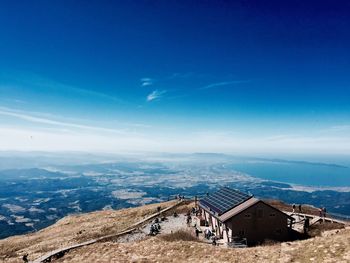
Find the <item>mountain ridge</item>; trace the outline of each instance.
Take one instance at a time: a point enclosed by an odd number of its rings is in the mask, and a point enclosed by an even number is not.
[[[165,241],[161,237],[148,237],[144,239],[127,243],[110,241],[97,243],[71,251],[58,260],[58,262],[81,262],[85,261],[96,262],[102,261],[117,262],[176,262],[185,262],[189,259],[194,262],[238,262],[239,257],[245,257],[248,262],[290,262],[295,259],[299,259],[301,255],[308,256],[300,262],[309,262],[310,258],[319,258],[317,252],[320,246],[329,247],[329,253],[332,257],[338,253],[335,259],[339,262],[350,259],[350,254],[346,250],[350,236],[350,228],[338,229],[323,232],[321,236],[301,241],[278,243],[270,245],[244,249],[237,249],[216,247],[193,240],[186,241],[182,240]],[[137,222],[155,213],[158,206],[164,208],[174,205],[178,201],[169,201],[169,202],[153,204],[134,208],[100,211],[77,215],[67,216],[51,226],[34,233],[7,238],[0,241],[0,261],[7,262],[22,262],[21,257],[28,252],[31,261],[49,252],[67,245],[82,242],[108,234],[117,233]],[[184,213],[192,207],[193,203],[185,203],[176,208],[177,213]],[[306,244],[315,250],[308,249],[307,255],[299,250]],[[274,200],[274,206],[282,208],[284,204]],[[163,258],[159,258],[159,254],[163,255]],[[335,244],[339,247],[334,248]],[[295,253],[298,249],[299,253]]]

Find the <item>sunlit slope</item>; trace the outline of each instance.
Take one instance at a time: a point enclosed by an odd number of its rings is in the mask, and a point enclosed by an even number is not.
[[[128,243],[103,242],[90,245],[70,251],[56,262],[242,262],[243,258],[245,262],[350,262],[350,228],[326,231],[320,236],[302,241],[288,242],[243,249],[236,249],[220,247],[214,247],[208,244],[198,242],[194,239],[189,241],[165,239],[162,235]],[[135,223],[154,213],[160,205],[163,209],[172,205],[177,201],[172,201],[164,203],[155,204],[129,209],[101,211],[79,215],[69,216],[64,218],[53,225],[38,232],[26,235],[11,237],[0,241],[0,262],[23,262],[22,257],[25,253],[29,253],[29,259],[33,260],[52,250],[106,235],[120,232]],[[178,212],[185,212],[194,204],[183,204],[176,208]],[[290,207],[276,201],[270,202],[282,209]]]

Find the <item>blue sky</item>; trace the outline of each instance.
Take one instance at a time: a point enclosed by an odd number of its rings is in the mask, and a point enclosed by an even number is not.
[[[350,3],[345,1],[217,1],[0,1],[0,150],[68,150],[112,152],[129,151],[163,151],[190,152],[205,151],[241,153],[317,153],[321,152],[349,154],[350,148]]]

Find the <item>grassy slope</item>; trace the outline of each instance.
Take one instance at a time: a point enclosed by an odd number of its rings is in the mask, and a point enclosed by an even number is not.
[[[350,228],[330,231],[324,233],[322,237],[317,237],[302,241],[288,242],[267,246],[256,247],[244,249],[236,249],[220,247],[214,247],[208,244],[191,241],[182,241],[166,242],[160,237],[154,237],[134,243],[115,243],[109,242],[96,244],[73,251],[62,258],[57,262],[163,262],[248,262],[346,262],[350,262],[350,252],[349,248],[350,240]]]
[[[31,234],[10,237],[0,241],[0,262],[24,262],[20,260],[24,253],[29,253],[29,259],[32,260],[50,251],[72,244],[80,243],[92,239],[106,235],[120,232],[131,225],[156,212],[156,208],[161,205],[162,209],[172,205],[176,202],[171,201],[160,204],[153,204],[137,208],[101,211],[77,215],[68,216],[60,220],[55,224],[42,230]],[[188,209],[185,205],[178,209]]]
[[[322,236],[303,241],[292,242],[245,249],[228,249],[221,247],[217,247],[193,241],[180,241],[168,242],[160,237],[155,237],[132,243],[118,243],[108,242],[91,245],[72,251],[58,261],[62,262],[154,262],[158,261],[165,262],[210,262],[242,262],[242,258],[246,262],[274,262],[278,261],[287,262],[295,261],[308,262],[313,258],[316,263],[329,258],[329,262],[350,262],[350,253],[348,247],[350,243],[350,228],[345,229],[326,232]],[[155,212],[158,204],[151,204],[143,207],[113,211],[102,211],[65,217],[54,225],[33,234],[11,237],[0,241],[0,262],[21,262],[21,256],[25,253],[29,253],[29,259],[34,259],[49,251],[71,244],[81,242],[108,234],[119,232],[134,223]],[[192,204],[177,208],[178,212],[186,212]],[[173,202],[159,204],[164,208],[173,204]],[[281,203],[274,201],[273,205],[283,208]],[[334,234],[336,231],[340,233]]]

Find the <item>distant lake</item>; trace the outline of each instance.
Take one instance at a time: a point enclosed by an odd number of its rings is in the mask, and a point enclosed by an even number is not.
[[[295,184],[311,186],[350,187],[350,168],[338,166],[318,164],[300,163],[257,161],[241,161],[230,165],[232,169],[243,172],[255,177],[268,180],[277,181]]]

